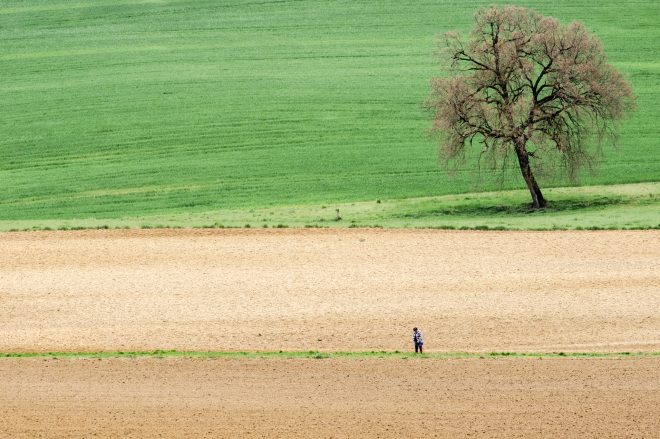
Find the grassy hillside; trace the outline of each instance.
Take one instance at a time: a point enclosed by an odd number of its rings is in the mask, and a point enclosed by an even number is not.
[[[420,106],[428,92],[428,80],[439,71],[433,56],[435,37],[448,30],[468,30],[474,10],[492,1],[284,1],[262,2],[236,0],[136,1],[20,1],[4,0],[0,9],[0,100],[3,104],[0,120],[0,220],[7,222],[55,219],[116,218],[193,214],[231,209],[248,210],[291,205],[307,205],[434,196],[498,188],[501,182],[469,162],[450,178],[438,167],[435,144],[424,135],[429,119]],[[580,19],[601,38],[612,62],[628,75],[639,98],[637,112],[622,126],[619,150],[606,150],[599,174],[582,176],[581,183],[590,185],[655,181],[660,179],[658,115],[660,111],[660,3],[654,0],[629,2],[614,1],[560,0],[521,2],[564,21]],[[524,187],[516,173],[504,177],[503,188]],[[543,184],[559,186],[563,182],[550,179]]]
[[[0,220],[0,231],[67,230],[86,228],[179,228],[183,227],[206,228],[244,227],[271,228],[294,227],[348,228],[354,227],[423,228],[495,230],[582,230],[619,229],[660,229],[660,182],[618,185],[553,188],[547,190],[546,195],[552,200],[546,208],[535,211],[529,211],[529,194],[527,190],[469,193],[428,197],[322,204],[308,204],[247,208],[226,208],[202,212],[173,212],[167,211],[130,217],[114,218]]]

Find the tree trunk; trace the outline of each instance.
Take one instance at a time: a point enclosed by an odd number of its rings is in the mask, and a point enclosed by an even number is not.
[[[546,201],[543,196],[539,187],[533,175],[529,162],[529,156],[526,150],[524,142],[517,143],[516,148],[515,148],[519,163],[521,172],[530,192],[532,199],[532,209],[538,209],[543,207],[546,205]]]

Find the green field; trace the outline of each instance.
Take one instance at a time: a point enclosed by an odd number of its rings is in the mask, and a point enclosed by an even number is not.
[[[434,39],[447,30],[468,30],[474,10],[493,1],[272,1],[20,1],[4,0],[0,8],[0,100],[3,104],[0,122],[0,230],[33,227],[203,225],[300,226],[353,225],[478,227],[482,224],[508,228],[659,227],[658,184],[615,189],[565,190],[548,191],[551,207],[533,218],[519,209],[526,200],[524,192],[499,192],[487,195],[456,196],[468,192],[523,188],[525,184],[515,171],[493,177],[471,159],[451,177],[439,167],[435,142],[426,136],[430,116],[422,109],[430,77],[439,74]],[[580,185],[609,185],[659,181],[660,45],[660,1],[623,1],[557,0],[516,2],[566,21],[581,20],[601,38],[611,61],[627,75],[638,98],[638,110],[621,125],[618,149],[606,149],[598,173],[581,175]],[[542,180],[542,187],[566,186],[563,180],[550,176]],[[335,207],[341,210],[344,220],[333,222]],[[625,210],[622,221],[610,214]]]

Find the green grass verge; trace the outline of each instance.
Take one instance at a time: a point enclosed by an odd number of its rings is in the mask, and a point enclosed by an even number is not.
[[[579,19],[602,40],[610,61],[628,77],[638,98],[638,110],[621,126],[618,150],[606,149],[599,174],[580,176],[584,185],[657,181],[660,174],[658,151],[660,101],[659,20],[660,4],[657,0],[626,2],[618,0],[521,0],[409,1],[393,0],[319,1],[185,0],[133,1],[3,0],[0,10],[0,101],[5,103],[0,121],[0,221],[68,220],[111,225],[114,220],[146,218],[144,225],[155,226],[173,216],[197,215],[193,220],[173,219],[172,224],[203,225],[203,215],[228,214],[212,220],[236,224],[230,214],[261,227],[261,217],[242,219],[251,210],[280,209],[283,224],[295,224],[283,211],[295,205],[312,221],[333,216],[312,212],[318,207],[370,202],[524,187],[517,170],[502,179],[476,167],[477,147],[452,179],[438,167],[435,142],[426,137],[430,117],[421,109],[432,76],[442,74],[434,55],[436,37],[449,30],[468,31],[476,8],[492,3],[517,3],[567,22]],[[480,226],[478,222],[447,221],[431,206],[419,218],[395,205],[393,214],[382,219],[390,224]],[[500,212],[466,208],[458,216],[498,217]],[[542,189],[565,184],[551,175],[540,179]],[[379,225],[378,209],[355,223]],[[515,214],[525,197],[516,197]]]
[[[0,221],[0,231],[19,230],[74,230],[84,228],[179,228],[183,227],[206,228],[244,227],[261,228],[313,227],[318,228],[332,227],[336,228],[357,227],[466,229],[475,230],[561,230],[660,229],[660,183],[641,183],[642,184],[560,188],[550,189],[545,192],[550,204],[545,209],[530,211],[527,191],[523,190],[479,193],[403,199],[379,199],[366,202],[340,203],[321,205],[294,205],[252,209],[228,209],[202,213],[165,214],[109,220],[91,219],[57,220],[16,220]],[[342,220],[336,220],[338,208]]]
[[[417,354],[409,352],[393,351],[326,352],[322,351],[189,351],[167,350],[155,350],[153,351],[112,351],[90,352],[49,352],[15,353],[0,353],[0,358],[42,358],[71,359],[138,358],[188,358],[211,359],[215,358],[234,359],[267,359],[271,358],[280,359],[324,359],[333,358],[370,359],[375,358],[392,359],[427,358],[431,359],[512,358],[599,358],[660,357],[660,352],[542,352],[538,353],[530,352],[489,352],[481,353],[459,352],[434,352],[422,354]]]

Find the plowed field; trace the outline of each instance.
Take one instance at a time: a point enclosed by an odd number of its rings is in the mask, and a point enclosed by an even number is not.
[[[332,350],[409,349],[409,333],[413,325],[422,327],[429,351],[660,351],[660,231],[566,232],[464,232],[413,230],[169,230],[105,231],[17,233],[0,234],[0,352],[175,349],[188,350]]]
[[[514,359],[490,360],[338,360],[261,360],[112,359],[86,360],[0,359],[0,437],[241,437],[324,438],[387,437],[487,437],[528,438],[533,437],[654,438],[660,430],[660,361],[654,359],[595,360],[591,359]]]
[[[354,229],[350,230],[173,230],[0,233],[0,352],[111,351],[165,349],[227,351],[325,350],[330,351],[409,350],[411,326],[422,327],[428,351],[640,352],[648,355],[614,358],[412,358],[369,357],[308,359],[264,358],[49,358],[0,358],[0,437],[600,437],[655,437],[660,429],[660,357],[651,353],[660,350],[660,233],[656,231],[581,232],[468,232]]]

